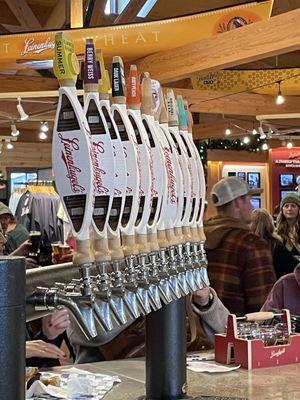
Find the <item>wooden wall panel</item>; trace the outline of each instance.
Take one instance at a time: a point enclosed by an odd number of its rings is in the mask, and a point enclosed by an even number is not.
[[[5,175],[6,172],[6,168],[18,167],[35,168],[42,168],[51,166],[51,143],[28,143],[14,142],[14,149],[10,150],[7,150],[4,143],[2,151],[0,155],[0,168]]]

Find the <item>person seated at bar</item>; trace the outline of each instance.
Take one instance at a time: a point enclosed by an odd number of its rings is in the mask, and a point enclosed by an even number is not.
[[[40,320],[41,324],[40,330],[36,328],[37,322],[27,323],[26,330],[26,365],[40,367],[59,365],[59,359],[66,359],[66,354],[60,347],[63,341],[66,337],[65,332],[70,324],[69,312],[65,309],[60,310],[56,310],[55,312],[44,317]]]
[[[216,216],[204,222],[204,228],[206,239],[205,246],[207,254],[209,274],[211,285],[229,311],[237,315],[242,315],[259,310],[263,304],[276,279],[271,252],[266,241],[252,233],[249,226],[253,209],[250,200],[252,195],[260,193],[255,189],[249,189],[247,183],[236,177],[227,177],[216,183],[211,190],[211,198],[217,212]]]
[[[262,311],[267,311],[273,309],[279,309],[279,310],[284,308],[290,310],[291,314],[295,315],[300,317],[300,265],[298,265],[293,272],[283,276],[275,283],[264,304],[262,307]]]
[[[283,244],[281,239],[279,235],[275,232],[275,227],[274,222],[272,217],[267,210],[263,209],[255,209],[252,213],[252,218],[250,226],[251,231],[261,238],[265,240],[268,244],[270,248],[273,258],[273,263],[277,279],[286,274],[293,272],[295,268],[299,263],[299,262]]]
[[[280,207],[280,211],[277,218],[277,233],[281,238],[283,244],[292,256],[300,257],[300,196],[295,193],[289,193],[281,200]]]

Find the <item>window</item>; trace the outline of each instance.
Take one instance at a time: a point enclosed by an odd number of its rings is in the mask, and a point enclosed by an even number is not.
[[[37,180],[37,172],[12,172],[10,175],[10,189],[11,193],[13,192],[15,188],[26,188],[28,180]]]

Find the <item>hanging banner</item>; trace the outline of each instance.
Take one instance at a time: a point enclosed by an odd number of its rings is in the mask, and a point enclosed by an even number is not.
[[[105,27],[81,29],[71,29],[71,33],[77,55],[83,58],[86,38],[93,38],[96,48],[101,48],[106,58],[110,59],[113,55],[117,54],[127,61],[135,60],[153,53],[173,48],[190,43],[258,21],[269,18],[272,10],[273,0],[269,0],[258,3],[254,2],[248,4],[205,13],[196,14],[189,16],[151,22]],[[0,70],[28,68],[51,68],[53,59],[55,30],[50,32],[40,32],[5,35],[0,35],[0,49],[1,55]]]
[[[277,82],[282,80],[281,85],[282,92],[286,95],[300,95],[300,68],[289,68],[287,69],[275,69],[253,70],[228,70],[212,71],[207,73],[195,75],[191,79],[192,85],[194,89],[216,91],[228,93],[235,93],[247,91],[263,94],[277,95],[278,90],[278,86]]]

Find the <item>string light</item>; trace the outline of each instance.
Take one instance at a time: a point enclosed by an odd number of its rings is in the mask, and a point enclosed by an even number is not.
[[[278,83],[278,93],[276,99],[276,104],[279,105],[283,104],[285,101],[285,99],[283,95],[282,96],[281,87],[281,81],[276,82]]]

